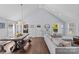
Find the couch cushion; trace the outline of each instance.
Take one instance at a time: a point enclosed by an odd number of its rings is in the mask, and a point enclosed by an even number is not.
[[[56,48],[55,52],[57,53],[55,54],[79,54],[79,47],[62,47],[60,48]]]

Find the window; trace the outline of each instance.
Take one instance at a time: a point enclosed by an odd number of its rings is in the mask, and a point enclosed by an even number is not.
[[[70,23],[68,26],[70,27],[68,27],[69,31],[69,34],[73,34],[71,35],[75,34],[75,27],[76,27],[74,23]]]
[[[9,28],[12,28],[13,26],[13,24],[9,24]]]
[[[41,28],[41,25],[37,25],[37,28]]]
[[[5,28],[5,23],[0,23],[0,29]]]
[[[26,25],[23,25],[23,33],[28,33],[28,24],[24,24]]]

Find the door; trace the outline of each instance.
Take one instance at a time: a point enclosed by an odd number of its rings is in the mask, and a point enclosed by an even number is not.
[[[37,25],[36,30],[36,37],[43,37],[43,34],[41,25]]]

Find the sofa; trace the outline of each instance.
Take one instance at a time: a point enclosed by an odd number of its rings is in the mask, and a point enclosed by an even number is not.
[[[53,41],[53,39],[55,40],[55,39],[59,40],[58,39],[61,39],[62,41],[63,38],[53,38],[48,34],[45,34],[44,37],[44,39],[46,43],[49,50],[50,54],[79,54],[79,47],[77,46],[78,47],[73,47],[71,43],[72,42],[69,42],[65,45],[67,46],[63,46],[59,44],[59,41],[61,40],[58,41],[58,45],[57,42]],[[64,39],[64,44],[66,42]],[[70,39],[73,40],[73,39],[74,38]]]

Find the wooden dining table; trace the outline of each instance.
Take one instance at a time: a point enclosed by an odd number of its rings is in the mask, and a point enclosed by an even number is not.
[[[4,47],[5,45],[12,41],[16,42],[15,43],[15,50],[22,48],[24,46],[20,46],[23,44],[24,40],[29,34],[25,34],[25,35],[19,37],[7,38],[0,39],[1,42],[2,40],[3,44],[0,44],[0,45]],[[8,40],[10,42],[6,43]],[[3,40],[4,41],[6,42],[4,44]]]
[[[25,35],[18,37],[8,38],[4,38],[0,39],[0,41],[16,41],[21,40],[28,36],[30,34],[25,34]]]

